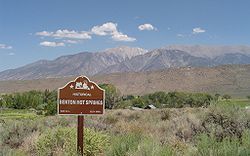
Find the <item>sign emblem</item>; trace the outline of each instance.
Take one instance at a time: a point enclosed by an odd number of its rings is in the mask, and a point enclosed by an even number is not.
[[[85,76],[79,76],[73,81],[69,82],[63,87],[58,89],[58,114],[61,115],[65,114],[72,115],[76,115],[95,114],[103,114],[104,112],[105,101],[104,98],[105,94],[103,89],[102,89],[95,83],[91,81]]]

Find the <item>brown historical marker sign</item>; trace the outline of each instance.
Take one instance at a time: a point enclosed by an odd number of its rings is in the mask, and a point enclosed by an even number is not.
[[[63,115],[77,115],[96,114],[104,114],[105,99],[105,95],[104,90],[100,88],[97,84],[91,81],[86,77],[84,76],[80,76],[75,79],[75,80],[70,82],[63,87],[58,89],[58,114]]]

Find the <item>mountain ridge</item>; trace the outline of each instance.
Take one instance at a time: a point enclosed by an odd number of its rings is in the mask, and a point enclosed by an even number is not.
[[[199,46],[172,46],[156,49],[150,51],[140,48],[123,46],[107,49],[101,52],[83,52],[75,54],[62,56],[52,60],[42,60],[17,68],[0,72],[0,80],[17,80],[34,79],[65,76],[84,75],[90,76],[108,73],[125,72],[137,72],[158,70],[167,68],[178,67],[185,67],[189,66],[194,67],[209,67],[227,64],[250,64],[250,47],[246,46],[241,46],[237,47],[229,46],[219,47]],[[204,52],[212,55],[204,56]],[[200,56],[196,55],[200,49]],[[214,53],[219,53],[216,55],[212,54]]]

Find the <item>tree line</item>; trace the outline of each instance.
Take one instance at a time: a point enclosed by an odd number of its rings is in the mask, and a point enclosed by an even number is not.
[[[57,110],[57,91],[50,91],[46,89],[45,91],[30,91],[21,93],[5,94],[0,96],[0,108],[4,108],[21,109],[35,109],[39,115],[40,114],[51,115],[56,114]]]
[[[133,106],[135,107],[144,108],[150,104],[155,106],[158,108],[173,108],[192,107],[207,107],[214,99],[216,102],[217,98],[215,96],[205,93],[195,93],[175,92],[177,91],[171,92],[165,92],[159,91],[161,92],[156,92],[154,93],[141,96],[136,96],[130,95],[125,97],[124,100],[117,104],[121,105],[119,107]]]
[[[213,100],[218,100],[218,95],[212,95],[205,93],[196,93],[174,92],[165,92],[161,91],[141,96],[130,95],[122,96],[120,92],[114,85],[110,84],[100,84],[99,86],[105,90],[105,108],[108,109],[121,108],[138,107],[143,108],[150,104],[152,104],[158,108],[170,108],[193,107],[205,107],[209,105]],[[52,91],[46,90],[44,91],[31,91],[20,93],[16,93],[10,94],[0,95],[0,108],[26,109],[34,109],[40,114],[51,115],[56,114],[57,110],[57,91]]]

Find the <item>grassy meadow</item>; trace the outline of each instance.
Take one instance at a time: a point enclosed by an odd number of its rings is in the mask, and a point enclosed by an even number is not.
[[[232,99],[228,100],[220,100],[217,102],[213,102],[207,107],[189,108],[191,107],[177,108],[165,108],[150,110],[142,110],[120,109],[107,110],[104,116],[85,116],[84,154],[88,156],[100,155],[117,156],[161,156],[182,155],[191,156],[195,155],[199,156],[216,155],[234,156],[241,155],[250,155],[250,110],[245,109],[246,106],[250,106],[250,101],[246,99]],[[36,111],[32,109],[2,109],[0,112],[0,155],[8,156],[15,155],[59,155],[77,155],[76,148],[76,128],[77,116],[60,116],[56,115],[52,116],[38,115]]]

